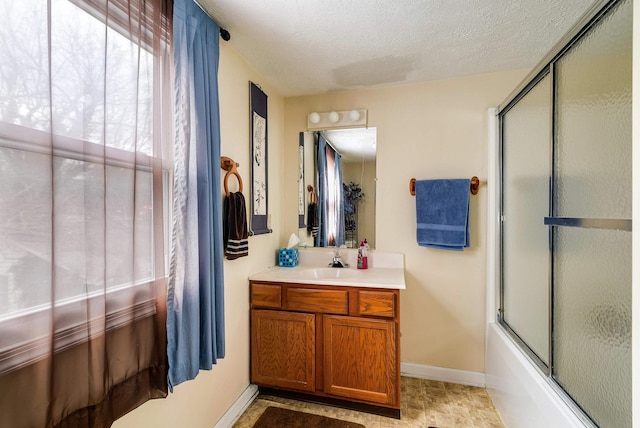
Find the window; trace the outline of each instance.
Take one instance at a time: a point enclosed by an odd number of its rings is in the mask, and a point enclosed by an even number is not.
[[[155,262],[157,239],[166,233],[156,220],[167,214],[170,167],[161,163],[160,125],[157,118],[158,75],[161,69],[152,47],[157,41],[143,35],[136,40],[123,29],[117,2],[111,2],[108,23],[93,16],[91,2],[52,0],[49,12],[46,0],[24,0],[17,2],[3,2],[3,23],[0,30],[0,93],[0,194],[0,368],[1,372],[38,358],[38,338],[48,334],[52,321],[56,326],[56,347],[64,347],[104,330],[87,332],[94,313],[108,317],[107,328],[115,327],[154,310],[150,288],[155,278],[165,270]],[[145,26],[147,21],[126,24]],[[52,301],[58,310],[51,316]],[[29,332],[23,328],[28,317]]]

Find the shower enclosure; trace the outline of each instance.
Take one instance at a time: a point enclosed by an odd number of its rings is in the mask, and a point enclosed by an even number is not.
[[[499,110],[500,153],[500,287],[497,320],[527,355],[538,371],[586,424],[604,427],[631,427],[631,233],[632,171],[631,142],[632,22],[632,0],[598,2],[583,23],[539,65],[529,79]]]

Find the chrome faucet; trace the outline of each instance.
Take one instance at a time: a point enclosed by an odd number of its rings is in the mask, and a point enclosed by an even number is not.
[[[349,265],[346,263],[342,262],[341,258],[340,249],[337,245],[335,248],[334,256],[332,261],[329,265],[329,267],[340,268],[347,268]]]

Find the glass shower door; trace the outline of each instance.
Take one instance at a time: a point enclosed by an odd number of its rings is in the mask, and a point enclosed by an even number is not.
[[[631,182],[631,71],[632,1],[621,2],[565,53],[555,64],[555,116],[556,136],[554,154],[553,216],[544,221],[553,227],[553,330],[552,377],[600,427],[631,427]]]
[[[501,280],[499,322],[543,372],[553,387],[587,425],[591,422],[601,427],[627,427],[632,425],[631,285],[632,263],[632,137],[632,0],[620,0],[602,3],[571,35],[551,52],[547,60],[500,112],[501,136]]]
[[[551,76],[547,74],[509,110],[503,115],[502,126],[503,143],[502,154],[502,213],[503,219],[501,228],[502,240],[502,305],[501,320],[520,340],[539,365],[546,367],[549,362],[549,281],[550,275],[549,232],[542,219],[549,214],[549,184],[551,172]]]

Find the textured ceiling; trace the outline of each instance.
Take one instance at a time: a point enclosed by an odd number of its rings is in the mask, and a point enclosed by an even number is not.
[[[328,91],[431,80],[512,69],[533,67],[593,4],[594,0],[197,0],[222,27],[230,31],[232,47],[285,96],[322,93]]]
[[[377,146],[377,129],[374,127],[369,127],[365,128],[341,129],[324,130],[323,133],[325,137],[343,157],[345,161],[353,162],[356,161],[374,161],[376,158]]]

